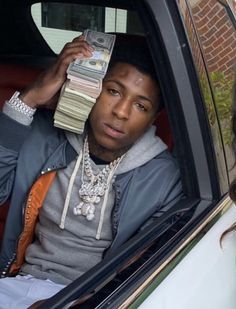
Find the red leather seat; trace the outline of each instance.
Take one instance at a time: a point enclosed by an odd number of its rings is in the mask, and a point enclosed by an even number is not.
[[[158,114],[158,115],[154,123],[154,124],[156,127],[156,135],[158,135],[168,147],[169,151],[172,151],[173,149],[174,142],[173,141],[173,136],[171,130],[167,113],[164,107]]]
[[[7,99],[17,90],[21,91],[23,89],[35,79],[39,74],[42,70],[38,68],[32,68],[27,66],[10,64],[0,64],[0,108],[1,108],[5,101]]]

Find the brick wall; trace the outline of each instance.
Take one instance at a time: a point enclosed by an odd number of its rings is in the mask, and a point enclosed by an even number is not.
[[[221,4],[214,0],[199,0],[192,8],[192,13],[196,28],[200,39],[207,64],[209,72],[223,72],[227,76],[233,75],[235,70],[236,48],[236,32],[234,27],[229,18],[228,14],[226,10]]]

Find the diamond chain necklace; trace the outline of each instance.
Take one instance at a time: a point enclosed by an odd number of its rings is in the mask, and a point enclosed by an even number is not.
[[[92,169],[90,156],[89,155],[88,136],[86,136],[84,143],[83,151],[82,172],[82,184],[79,190],[79,194],[81,201],[79,204],[74,207],[73,211],[75,215],[80,215],[85,216],[88,221],[94,220],[95,212],[95,204],[98,204],[105,193],[109,186],[108,178],[110,173],[114,174],[114,173],[122,159],[123,159],[124,155],[111,162],[111,163],[105,166],[100,172],[95,175]],[[87,180],[84,179],[84,173],[87,177]]]

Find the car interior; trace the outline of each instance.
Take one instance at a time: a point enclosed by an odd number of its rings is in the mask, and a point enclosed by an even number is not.
[[[43,304],[38,308],[60,308],[74,299],[78,299],[79,308],[92,308],[101,303],[104,308],[115,308],[123,294],[135,289],[138,285],[140,277],[144,278],[149,276],[154,266],[161,265],[168,255],[173,252],[184,236],[190,232],[192,227],[202,220],[206,209],[200,209],[196,213],[196,208],[200,201],[200,197],[195,168],[193,162],[193,157],[183,115],[175,82],[165,51],[161,37],[157,35],[158,30],[152,30],[152,20],[147,20],[148,10],[141,2],[120,0],[121,1],[95,1],[71,1],[71,3],[78,2],[82,5],[105,6],[126,10],[140,19],[144,27],[143,31],[148,39],[161,88],[164,105],[155,122],[157,135],[161,137],[168,146],[169,150],[177,157],[180,165],[183,185],[186,197],[173,208],[142,231],[135,235],[114,254],[106,257],[103,261]],[[20,91],[27,87],[43,70],[48,68],[55,61],[56,54],[45,40],[34,21],[31,12],[31,6],[36,1],[30,0],[9,0],[0,9],[0,29],[4,29],[9,23],[9,16],[12,16],[12,21],[7,31],[0,30],[1,34],[0,59],[0,109],[4,103],[16,90]],[[0,245],[4,229],[4,223],[6,219],[9,202],[7,201],[0,209]],[[135,41],[137,34],[134,29],[129,35],[129,44],[139,44]],[[218,195],[218,186],[213,183],[213,202]],[[196,76],[193,75],[193,83],[197,88]],[[199,114],[203,113],[203,107],[199,104]],[[185,56],[189,57],[190,52],[185,50]],[[180,32],[181,39],[185,40],[184,34]],[[117,289],[116,297],[111,293]],[[66,1],[57,0],[59,4]],[[193,64],[189,64],[193,71]],[[212,207],[216,206],[214,201]],[[17,28],[17,35],[14,34]],[[79,29],[83,28],[81,24]]]

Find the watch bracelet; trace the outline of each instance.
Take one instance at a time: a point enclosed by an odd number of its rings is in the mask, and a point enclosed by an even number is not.
[[[30,118],[33,118],[34,113],[36,112],[36,108],[32,108],[26,104],[19,98],[20,92],[18,91],[16,91],[11,98],[7,101],[6,102],[10,107],[19,112]]]

